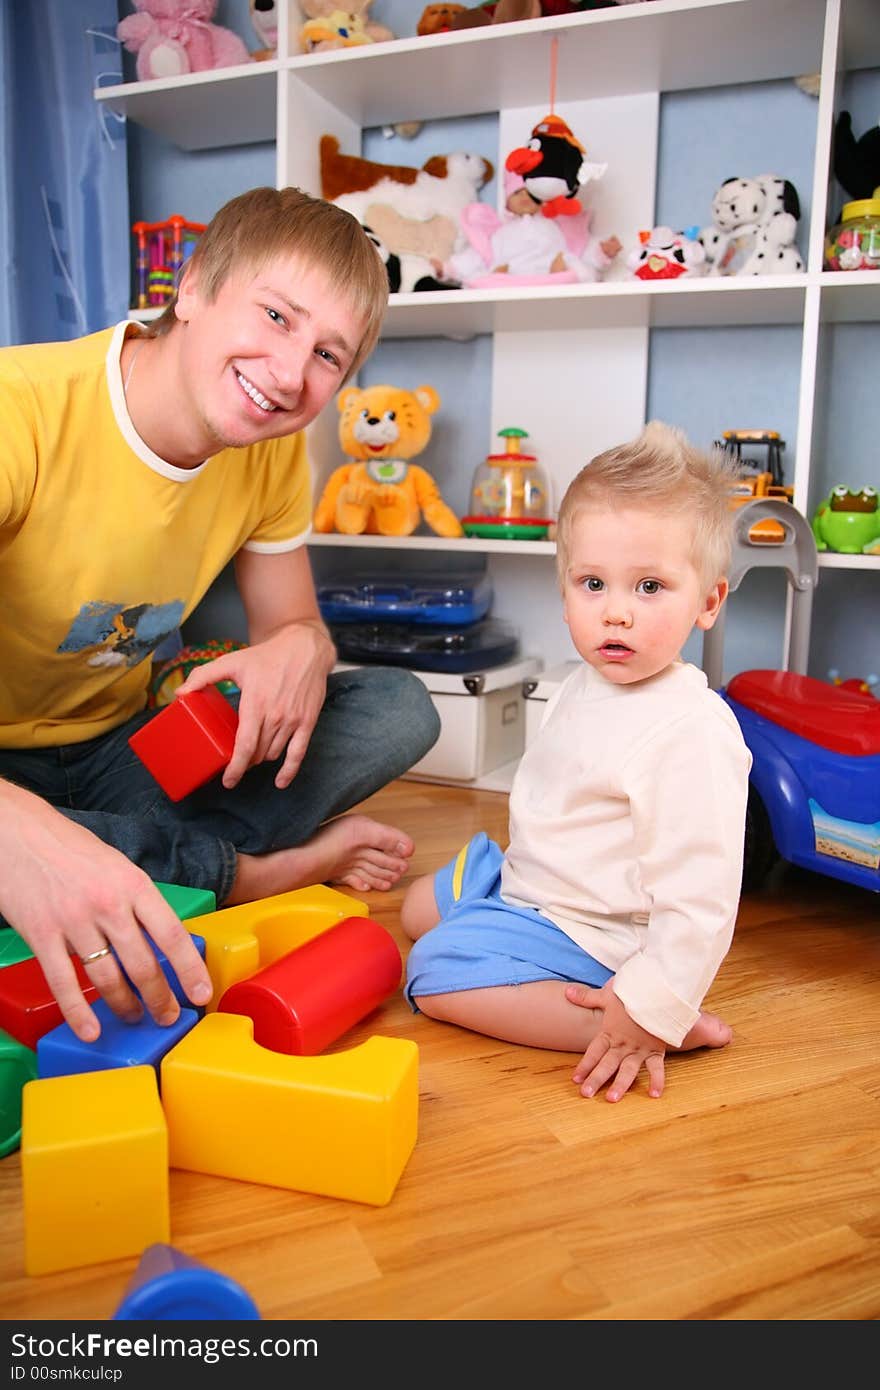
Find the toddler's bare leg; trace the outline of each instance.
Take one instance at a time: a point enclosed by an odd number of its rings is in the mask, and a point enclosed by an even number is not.
[[[439,995],[416,997],[415,1001],[422,1012],[431,1017],[514,1043],[560,1051],[584,1052],[595,1034],[601,1015],[600,1011],[570,1004],[565,997],[565,983],[547,980],[520,985],[475,989]]]
[[[416,996],[416,1004],[425,1015],[510,1042],[557,1051],[584,1052],[600,1028],[602,1011],[570,1002],[565,996],[566,984],[558,981],[546,980],[515,986],[502,986],[427,996]],[[716,1015],[704,1012],[678,1048],[667,1048],[669,1052],[690,1050],[704,1046],[721,1047],[730,1041],[733,1031]]]
[[[415,879],[407,889],[401,908],[401,926],[408,937],[413,941],[417,940],[429,930],[438,924],[440,917],[434,894],[434,874],[428,874]]]

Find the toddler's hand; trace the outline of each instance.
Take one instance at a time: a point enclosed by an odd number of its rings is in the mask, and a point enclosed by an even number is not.
[[[610,981],[598,991],[579,985],[569,985],[565,992],[568,1001],[583,1007],[603,1010],[603,1016],[597,1032],[571,1078],[585,1097],[592,1097],[607,1082],[611,1082],[605,1098],[610,1102],[616,1102],[629,1090],[644,1063],[649,1076],[649,1096],[659,1098],[663,1091],[665,1082],[664,1061],[666,1043],[640,1027],[628,1014],[613,990]]]

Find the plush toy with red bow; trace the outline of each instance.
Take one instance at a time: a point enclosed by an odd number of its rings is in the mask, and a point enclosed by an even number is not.
[[[136,54],[136,76],[141,81],[169,77],[251,62],[251,56],[243,40],[231,30],[211,22],[217,8],[217,0],[131,0],[137,13],[123,18],[117,26],[117,36],[129,52]]]

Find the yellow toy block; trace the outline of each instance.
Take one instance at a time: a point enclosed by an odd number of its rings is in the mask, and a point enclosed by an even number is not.
[[[206,944],[205,961],[215,990],[207,1011],[215,1010],[220,998],[231,985],[251,976],[347,917],[365,917],[369,915],[367,905],[324,885],[315,885],[188,919],[185,924],[190,932],[203,937]]]
[[[314,1056],[293,1056],[264,1049],[253,1041],[253,1021],[243,1015],[219,1013],[207,1014],[161,1062],[162,1101],[168,1124],[171,1167],[382,1206],[389,1201],[416,1142],[418,1110],[418,1047],[412,1040],[375,1037],[348,1051]]]
[[[154,1066],[144,1065],[34,1080],[25,1085],[22,1095],[21,1163],[25,1228],[25,1268],[28,1275],[38,1275],[140,1254],[148,1244],[169,1241],[168,1133]]]

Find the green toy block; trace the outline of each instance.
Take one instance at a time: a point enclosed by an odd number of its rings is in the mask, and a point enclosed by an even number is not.
[[[37,1077],[37,1060],[35,1052],[0,1028],[0,1159],[19,1148],[21,1136],[21,1098],[24,1085]]]
[[[156,881],[155,885],[181,921],[198,916],[213,913],[216,909],[216,895],[210,890],[195,889]],[[33,953],[20,935],[13,928],[0,928],[0,969],[31,958]]]
[[[0,929],[0,968],[10,966],[31,958],[33,953],[20,935],[12,928]]]
[[[216,896],[213,891],[180,886],[156,881],[155,885],[168,903],[182,921],[197,916],[212,913],[216,910]]]

